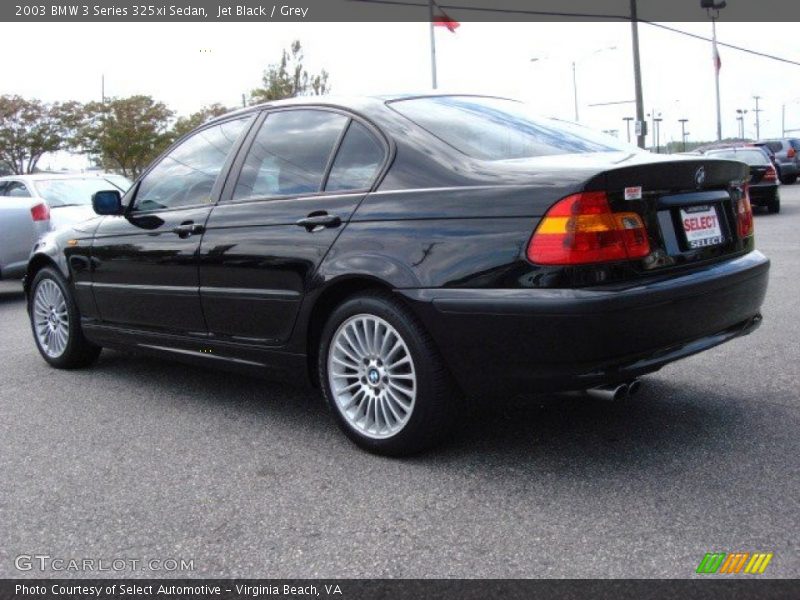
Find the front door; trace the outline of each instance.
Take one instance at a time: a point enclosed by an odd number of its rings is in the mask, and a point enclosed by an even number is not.
[[[386,157],[387,147],[369,127],[348,115],[322,109],[299,108],[269,112],[256,132],[251,132],[248,152],[239,158],[220,202],[211,213],[201,247],[200,286],[203,309],[211,335],[217,338],[269,345],[281,345],[289,338],[305,291],[318,266],[364,196],[369,191]]]
[[[128,208],[123,216],[106,217],[97,230],[92,249],[93,278],[92,287],[101,320],[108,325],[183,334],[207,334],[200,301],[198,277],[198,251],[207,219],[220,190],[234,153],[251,117],[230,120],[198,130],[173,148],[150,169],[133,189]]]

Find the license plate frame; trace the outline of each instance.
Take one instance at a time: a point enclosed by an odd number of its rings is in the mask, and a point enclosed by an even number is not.
[[[686,207],[680,207],[678,216],[686,245],[691,251],[720,245],[725,243],[726,239],[725,231],[720,214],[719,208],[713,204],[706,204]]]

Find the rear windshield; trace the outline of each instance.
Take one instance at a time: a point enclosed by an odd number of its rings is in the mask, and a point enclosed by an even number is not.
[[[708,152],[707,155],[714,158],[738,160],[752,166],[762,166],[770,164],[769,160],[763,152],[755,150],[732,150],[719,150]]]
[[[528,106],[522,103],[503,99],[457,96],[444,96],[392,101],[389,106],[432,134],[468,156],[485,160],[501,160],[576,153],[627,151],[639,151],[610,136],[592,131],[574,124],[534,116]]]

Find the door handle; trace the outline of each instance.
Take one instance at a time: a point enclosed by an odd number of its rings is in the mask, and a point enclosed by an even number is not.
[[[304,227],[310,232],[315,232],[320,231],[325,228],[333,228],[341,225],[341,218],[335,215],[331,215],[325,212],[319,213],[312,213],[307,216],[296,221],[296,225]]]
[[[197,224],[190,222],[185,222],[173,228],[172,232],[176,234],[182,238],[186,238],[191,236],[195,234],[200,234],[204,232],[204,228],[203,225]]]

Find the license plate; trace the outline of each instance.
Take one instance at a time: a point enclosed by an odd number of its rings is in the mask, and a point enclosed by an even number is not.
[[[714,206],[695,206],[680,209],[681,219],[688,244],[690,248],[699,248],[721,244],[724,240],[717,211]]]

